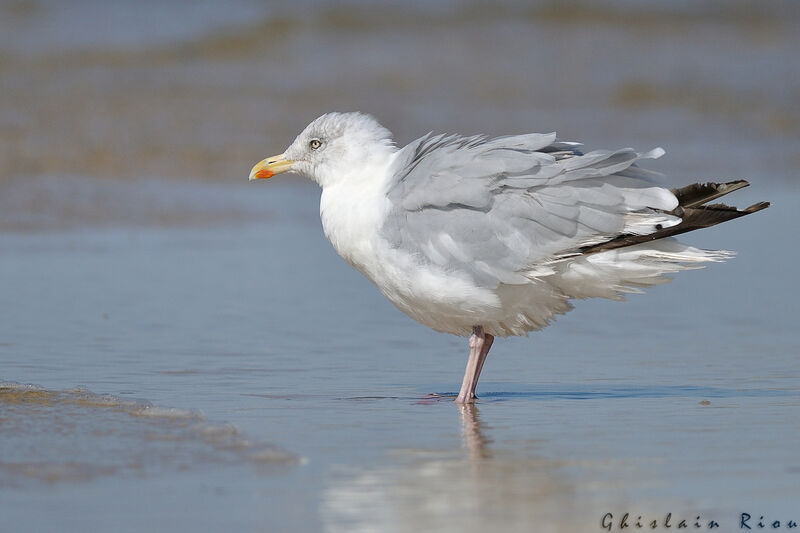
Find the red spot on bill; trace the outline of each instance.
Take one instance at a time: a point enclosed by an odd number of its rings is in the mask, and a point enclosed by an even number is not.
[[[259,179],[265,179],[270,178],[275,174],[271,171],[266,169],[262,169],[255,173],[255,177]]]

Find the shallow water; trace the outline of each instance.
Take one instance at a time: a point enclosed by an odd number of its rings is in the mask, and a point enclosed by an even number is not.
[[[436,9],[416,4],[411,15],[383,8],[269,7],[243,1],[226,11],[204,2],[182,24],[156,2],[131,18],[124,4],[81,2],[70,12],[44,1],[5,3],[0,24],[0,281],[0,529],[42,531],[600,531],[603,514],[650,520],[718,521],[721,531],[737,531],[740,512],[770,521],[798,520],[800,392],[796,223],[799,125],[796,12],[777,2],[751,13],[745,3],[727,12],[715,4],[633,8],[625,1],[567,15],[547,3],[529,10],[513,4],[491,12],[459,3]],[[754,185],[733,195],[736,206],[772,199],[771,209],[684,238],[699,247],[737,250],[735,260],[686,273],[627,302],[583,301],[551,327],[523,339],[498,339],[483,373],[475,407],[453,405],[468,351],[463,339],[427,331],[396,310],[365,280],[337,257],[319,228],[317,187],[297,180],[245,183],[248,168],[258,159],[281,150],[299,128],[322,111],[348,108],[376,112],[402,143],[430,129],[495,133],[554,129],[597,147],[664,145],[669,155],[648,166],[665,172],[676,186],[697,179],[748,177]],[[107,25],[83,32],[74,21],[99,9]],[[150,15],[165,22],[151,32]]]
[[[41,418],[0,395],[3,514],[7,523],[43,531],[63,522],[65,530],[93,529],[138,530],[168,523],[181,530],[232,527],[247,530],[411,531],[456,528],[471,531],[502,523],[507,530],[595,531],[604,512],[703,517],[732,525],[739,512],[772,513],[786,520],[796,507],[799,465],[795,449],[799,409],[794,274],[782,266],[794,256],[758,236],[775,227],[789,228],[796,191],[767,190],[781,201],[765,213],[695,235],[693,242],[737,249],[740,255],[730,262],[683,274],[678,281],[626,302],[586,301],[551,327],[526,339],[499,340],[487,365],[475,408],[460,409],[452,403],[467,352],[463,340],[427,331],[403,316],[333,253],[314,218],[316,188],[275,183],[257,189],[274,216],[269,224],[217,224],[200,229],[131,227],[4,235],[0,275],[6,282],[1,302],[3,380],[39,384],[49,400],[34,404]],[[199,430],[180,430],[166,449],[161,441],[181,428],[145,423],[125,412],[103,417],[59,391],[76,387],[117,398],[119,402],[148,402],[161,408],[203,413],[204,424],[232,425],[240,436],[298,457],[271,469],[208,444]],[[127,464],[141,454],[150,459],[137,467]],[[50,510],[34,513],[31,501]]]

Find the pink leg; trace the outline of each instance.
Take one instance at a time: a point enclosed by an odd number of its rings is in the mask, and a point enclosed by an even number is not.
[[[469,340],[470,353],[462,384],[461,389],[455,401],[462,404],[467,403],[472,403],[475,398],[475,391],[480,373],[494,338],[492,335],[484,334],[482,326],[474,326],[473,333]]]
[[[475,380],[476,385],[481,372],[490,349],[493,343],[494,336],[489,334],[484,334],[484,345],[481,352],[480,357],[478,364],[477,373]]]

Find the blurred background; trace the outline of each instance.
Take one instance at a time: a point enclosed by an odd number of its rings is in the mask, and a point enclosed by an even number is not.
[[[247,206],[211,206],[185,198],[158,202],[159,194],[182,196],[178,189],[157,192],[145,181],[186,180],[231,184],[242,188],[251,164],[283,149],[308,122],[326,111],[358,110],[374,114],[404,144],[429,131],[498,134],[557,131],[562,138],[582,141],[590,148],[665,146],[668,156],[657,164],[678,183],[699,178],[747,177],[757,182],[794,182],[800,163],[800,67],[797,28],[800,11],[792,1],[548,2],[327,2],[185,1],[3,0],[0,13],[0,229],[33,229],[54,225],[196,221],[204,215],[243,217]]]
[[[0,529],[42,531],[459,531],[599,531],[603,513],[713,520],[736,532],[738,513],[798,520],[797,445],[800,412],[796,207],[800,166],[800,10],[796,1],[634,0],[501,2],[173,0],[0,0]],[[428,331],[403,315],[332,251],[319,226],[317,185],[293,176],[247,183],[253,163],[282,151],[310,121],[326,111],[370,112],[404,144],[430,131],[488,135],[551,131],[592,148],[666,148],[666,156],[645,166],[664,173],[668,187],[706,180],[750,179],[752,186],[729,198],[737,206],[772,200],[769,210],[685,237],[689,244],[738,251],[737,259],[689,274],[627,302],[587,301],[540,333],[496,343],[479,385],[477,406],[458,410],[447,395],[456,392],[466,358],[465,340]]]

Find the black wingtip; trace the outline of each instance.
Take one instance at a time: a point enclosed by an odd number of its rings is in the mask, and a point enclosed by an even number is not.
[[[760,202],[747,207],[742,211],[748,214],[753,213],[770,207],[771,203],[769,202]]]
[[[622,235],[605,242],[581,248],[579,253],[586,254],[604,251],[629,246],[662,238],[670,237],[703,228],[709,227],[765,209],[771,206],[770,202],[759,202],[739,211],[736,207],[720,203],[707,205],[701,205],[697,207],[679,207],[673,214],[680,210],[679,216],[683,219],[679,224],[661,229],[653,233],[645,235]],[[729,184],[695,184],[703,188],[724,186]],[[740,182],[733,182],[739,188],[746,186],[741,184],[744,180]],[[702,191],[698,198],[702,196]]]
[[[672,191],[678,199],[680,206],[685,208],[698,207],[742,188],[749,186],[749,182],[743,179],[726,182],[714,182],[696,183],[676,189],[672,189]]]

